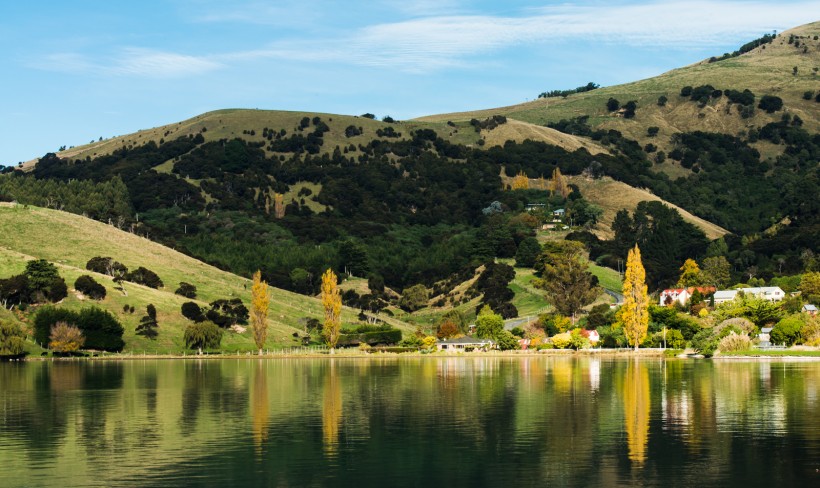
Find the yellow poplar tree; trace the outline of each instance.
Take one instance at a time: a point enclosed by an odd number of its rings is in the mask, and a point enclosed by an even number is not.
[[[274,193],[274,214],[275,218],[280,219],[285,216],[285,208],[283,200],[283,194],[279,193]]]
[[[621,311],[621,320],[624,326],[624,332],[628,342],[637,350],[640,343],[646,337],[649,316],[648,309],[649,302],[645,280],[645,270],[642,264],[639,247],[636,245],[628,254],[623,289],[624,301]]]
[[[529,179],[526,174],[522,170],[512,179],[511,188],[513,190],[529,189]]]
[[[323,336],[328,346],[333,350],[339,338],[341,326],[340,313],[341,315],[341,298],[339,289],[337,285],[337,277],[332,269],[328,269],[322,276],[321,295],[321,300],[323,305],[325,318],[323,326]]]
[[[552,193],[559,193],[563,198],[567,198],[569,194],[569,188],[563,175],[558,167],[556,167],[553,172],[552,179]]]
[[[254,339],[259,351],[260,356],[267,338],[267,320],[270,296],[267,283],[261,280],[261,272],[258,270],[253,276],[252,292],[251,311],[250,316]]]

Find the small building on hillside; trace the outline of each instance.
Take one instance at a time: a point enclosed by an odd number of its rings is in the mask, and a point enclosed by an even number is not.
[[[818,307],[812,304],[807,304],[803,306],[801,311],[808,314],[813,317],[818,315]]]
[[[746,296],[754,296],[769,301],[782,301],[785,297],[785,292],[779,287],[763,287],[745,288],[733,290],[722,290],[715,292],[714,299],[715,305],[734,300],[738,293],[742,291]]]
[[[543,211],[546,207],[546,204],[542,203],[531,203],[526,205],[526,211],[529,212]]]
[[[487,339],[479,339],[467,336],[457,338],[447,339],[438,342],[437,347],[438,351],[456,352],[486,351],[495,348],[495,344],[494,341]]]

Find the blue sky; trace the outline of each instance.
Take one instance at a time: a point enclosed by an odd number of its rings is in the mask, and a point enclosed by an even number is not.
[[[585,1],[581,2],[421,0],[413,1],[240,0],[44,1],[4,1],[0,7],[0,164],[11,165],[57,149],[182,120],[209,110],[238,107],[357,114],[367,112],[403,119],[429,114],[502,106],[533,99],[541,91],[576,87],[591,81],[607,86],[649,77],[738,47],[753,38],[817,20],[818,1]]]

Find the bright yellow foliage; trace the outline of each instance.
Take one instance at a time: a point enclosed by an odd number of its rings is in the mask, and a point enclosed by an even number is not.
[[[259,270],[253,275],[252,294],[251,307],[250,316],[254,339],[260,355],[261,355],[267,336],[267,319],[270,297],[267,283],[261,280],[261,273]]]
[[[649,431],[650,409],[650,388],[648,372],[645,365],[636,359],[628,366],[623,385],[623,398],[625,427],[629,452],[629,459],[640,467],[645,462]]]
[[[65,353],[75,352],[83,347],[85,339],[81,330],[75,326],[64,322],[58,322],[51,328],[49,348],[56,352]]]
[[[274,196],[274,216],[278,219],[282,219],[285,215],[285,209],[283,199],[283,194],[275,193]]]
[[[683,265],[680,267],[681,275],[677,284],[680,287],[684,287],[697,286],[702,284],[701,270],[697,262],[693,259],[686,259]]]
[[[512,179],[511,186],[511,190],[524,190],[529,189],[530,185],[529,184],[529,179],[526,174],[522,170]]]
[[[430,350],[435,348],[437,343],[437,338],[434,336],[426,336],[422,341],[423,348],[426,349]]]
[[[332,349],[334,349],[339,338],[341,327],[341,298],[339,289],[337,283],[337,277],[332,269],[328,269],[322,276],[321,295],[321,300],[323,305],[325,317],[323,328],[323,334],[326,344]]]
[[[621,320],[624,326],[624,332],[628,342],[637,350],[640,344],[646,336],[647,332],[649,315],[648,310],[649,301],[645,281],[645,270],[641,261],[640,251],[637,245],[629,251],[627,261],[623,288],[624,302],[621,308]]]

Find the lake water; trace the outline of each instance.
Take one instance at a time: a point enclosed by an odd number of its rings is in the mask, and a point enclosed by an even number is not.
[[[299,486],[687,486],[820,486],[820,362],[726,362],[686,360],[531,357],[424,358],[396,359],[306,359],[0,363],[0,486]]]

